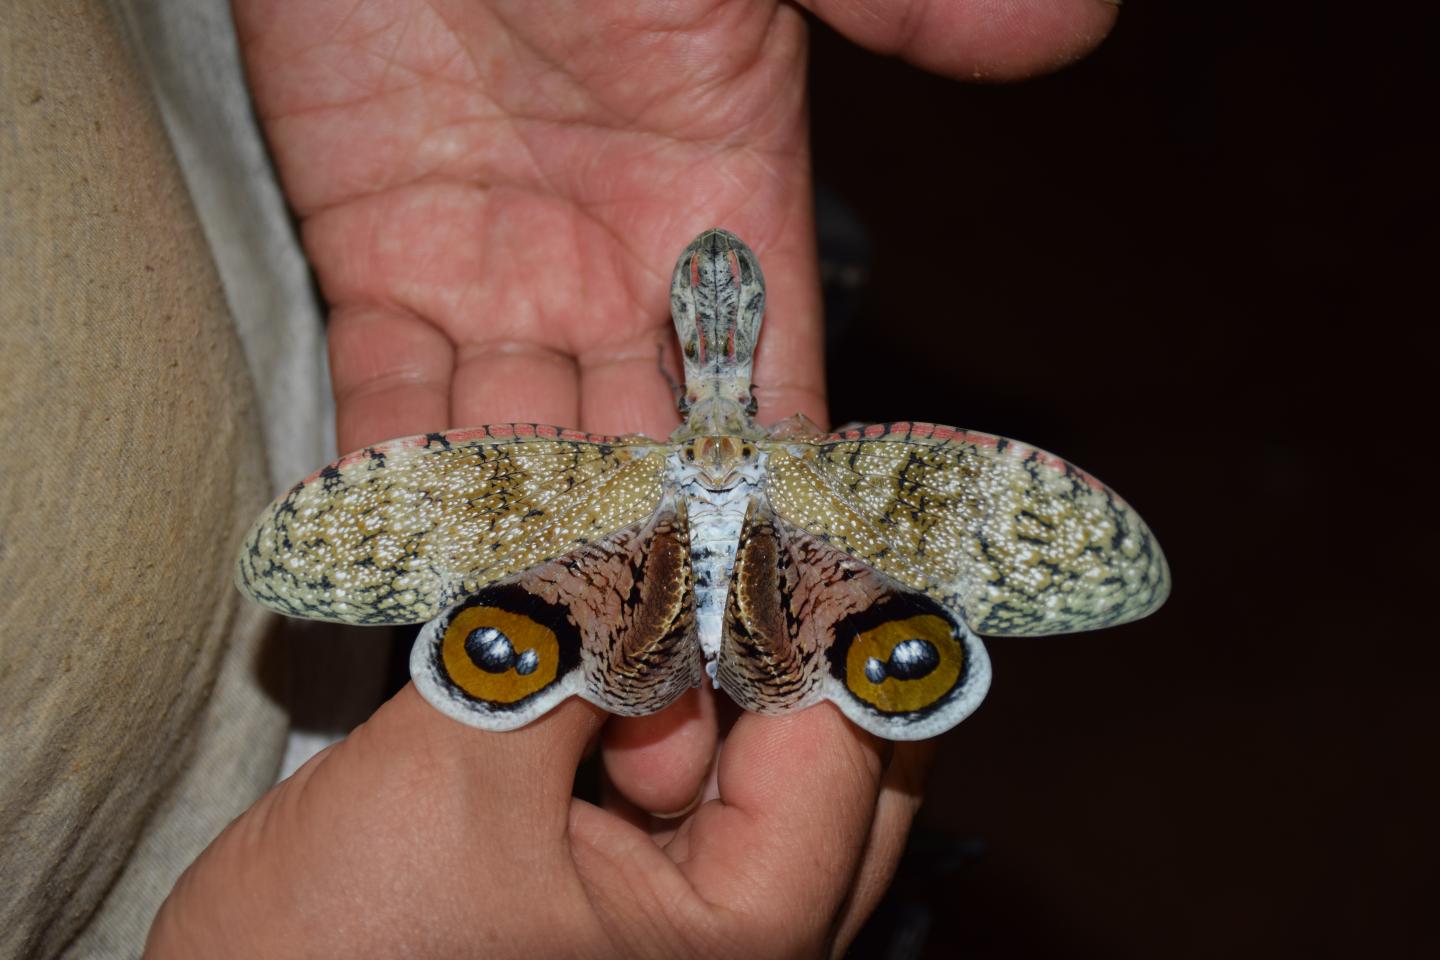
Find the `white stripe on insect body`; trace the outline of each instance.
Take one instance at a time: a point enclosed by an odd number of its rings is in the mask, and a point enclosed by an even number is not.
[[[728,438],[697,438],[667,457],[667,474],[685,502],[693,576],[696,631],[711,679],[715,678],[715,662],[721,648],[729,587],[741,531],[752,501],[760,492],[766,457],[751,444]]]

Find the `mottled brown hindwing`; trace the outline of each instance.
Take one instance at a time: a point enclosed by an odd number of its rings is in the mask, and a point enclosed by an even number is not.
[[[580,696],[617,715],[646,715],[662,708],[699,681],[703,672],[699,649],[693,638],[693,603],[688,544],[682,515],[667,506],[644,524],[633,526],[485,588],[425,627],[412,650],[411,670],[421,694],[449,716],[482,729],[506,730],[528,723],[571,695]]]
[[[777,519],[762,499],[753,506],[742,530],[728,602],[725,632],[716,677],[725,691],[745,709],[774,714],[829,698],[856,724],[883,738],[902,740],[934,736],[959,722],[979,705],[989,685],[989,661],[982,644],[956,615],[920,592],[909,589],[820,540]]]
[[[786,543],[762,500],[753,504],[741,532],[727,600],[726,627],[717,664],[717,683],[743,708],[760,713],[777,713],[817,701],[825,672],[823,632],[802,607],[816,600],[810,588],[820,572],[806,570],[807,561]]]

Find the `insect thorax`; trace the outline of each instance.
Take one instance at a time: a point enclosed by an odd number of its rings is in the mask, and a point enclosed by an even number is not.
[[[723,636],[727,597],[741,531],[753,500],[759,495],[765,468],[765,454],[746,438],[729,436],[698,437],[681,444],[667,459],[667,476],[683,507],[688,529],[694,588],[696,630],[712,679]]]

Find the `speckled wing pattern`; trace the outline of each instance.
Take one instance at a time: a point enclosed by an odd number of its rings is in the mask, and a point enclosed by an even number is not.
[[[360,624],[410,623],[429,620],[486,585],[555,558],[653,516],[662,501],[663,449],[651,441],[593,435],[532,424],[509,424],[405,438],[357,451],[302,481],[268,508],[250,532],[237,563],[237,581],[242,590],[269,608],[293,616]]]
[[[1141,618],[1160,606],[1170,589],[1166,562],[1147,526],[1123,500],[1084,471],[1055,456],[1005,438],[928,424],[904,422],[871,426],[812,440],[776,440],[761,442],[769,455],[768,496],[775,513],[784,521],[817,536],[852,557],[962,613],[969,627],[981,635],[1042,635],[1095,629]]]

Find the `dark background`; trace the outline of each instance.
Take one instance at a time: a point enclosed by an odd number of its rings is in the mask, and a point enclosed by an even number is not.
[[[834,422],[916,418],[1015,436],[1068,457],[1112,485],[1148,519],[1171,561],[1175,588],[1166,608],[1146,622],[1083,636],[990,642],[996,681],[981,711],[941,740],[925,807],[895,889],[851,954],[856,957],[1437,957],[1436,717],[1435,517],[1440,501],[1430,460],[1437,239],[1437,86],[1428,75],[1426,33],[1387,6],[1195,2],[1126,5],[1112,36],[1092,57],[1055,75],[1011,86],[962,85],[864,51],[813,24],[812,116],[831,310],[830,381]]]

